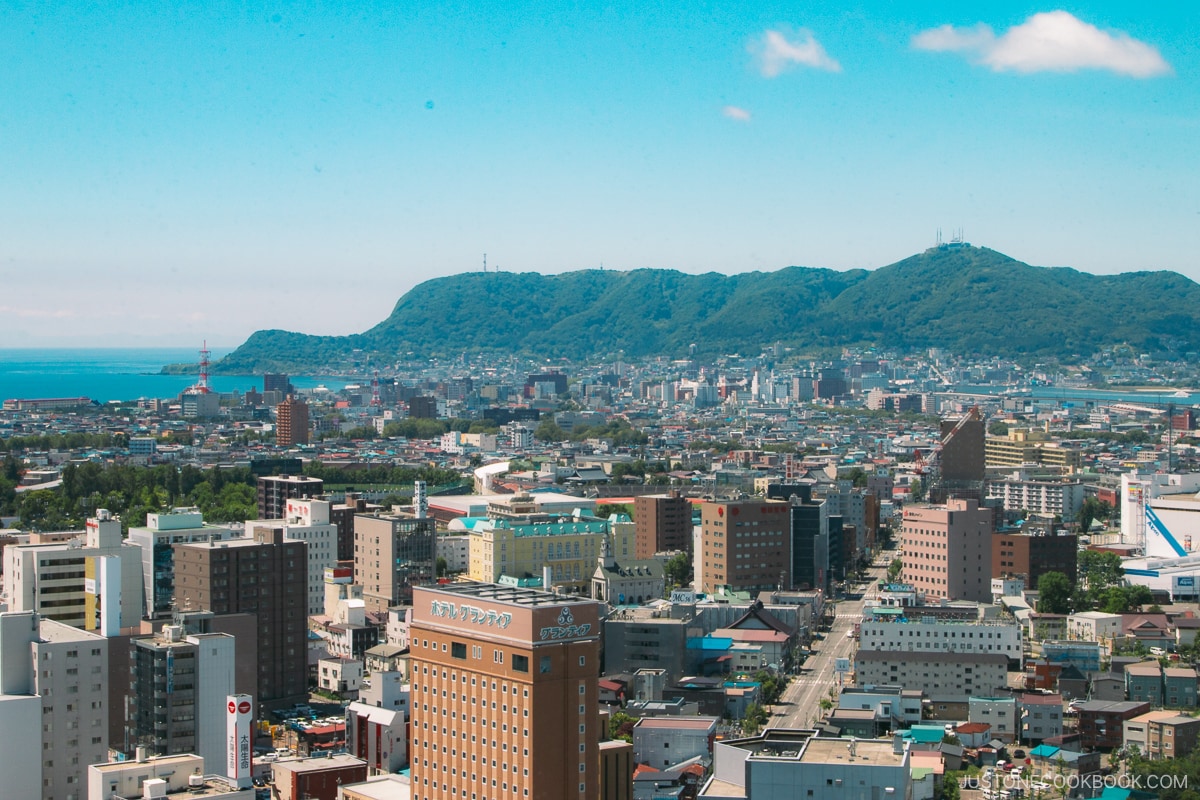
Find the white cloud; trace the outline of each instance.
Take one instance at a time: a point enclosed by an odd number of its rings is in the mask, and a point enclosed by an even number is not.
[[[942,52],[962,52],[974,61],[997,71],[1012,71],[1027,73],[1046,71],[1069,72],[1081,69],[1100,69],[1138,78],[1146,78],[1171,73],[1171,69],[1156,48],[1119,31],[1104,31],[1080,20],[1068,12],[1062,10],[1036,14],[997,37],[990,27],[981,23],[972,28],[957,28],[947,25],[921,32],[913,38],[912,44],[917,49]]]
[[[807,29],[798,29],[790,40],[785,32],[777,30],[766,30],[759,41],[754,42],[749,49],[756,58],[760,72],[764,77],[773,78],[795,65],[800,65],[835,72],[841,72],[841,65],[829,56],[823,47]]]
[[[722,115],[730,119],[746,122],[751,119],[751,112],[745,109],[736,106],[728,105],[722,108]]]

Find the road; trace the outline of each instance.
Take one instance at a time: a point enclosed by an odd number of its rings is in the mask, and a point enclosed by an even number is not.
[[[774,706],[769,727],[808,728],[817,723],[822,714],[819,704],[822,697],[828,697],[831,688],[837,691],[837,676],[834,670],[836,658],[849,658],[852,666],[857,642],[848,635],[855,622],[860,622],[865,601],[876,598],[878,582],[885,578],[887,560],[895,556],[888,550],[885,558],[878,561],[869,570],[870,581],[854,586],[853,593],[861,595],[860,599],[845,599],[838,601],[831,630],[823,633],[823,639],[813,642],[814,651],[805,663],[801,673],[793,677],[780,703]]]

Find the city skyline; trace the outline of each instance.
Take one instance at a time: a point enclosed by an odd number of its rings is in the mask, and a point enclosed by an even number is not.
[[[0,168],[8,179],[0,309],[10,322],[0,347],[237,344],[261,327],[338,335],[362,331],[385,318],[398,298],[422,280],[482,269],[544,272],[648,267],[730,273],[798,266],[874,270],[931,246],[939,229],[1038,266],[1068,266],[1095,273],[1167,269],[1198,279],[1197,172],[1195,22],[1181,10],[1086,2],[1072,7],[932,4],[806,10],[781,4],[737,4],[714,9],[626,4],[570,12],[506,5],[256,10],[145,8],[0,11],[0,35],[11,80],[4,84]]]

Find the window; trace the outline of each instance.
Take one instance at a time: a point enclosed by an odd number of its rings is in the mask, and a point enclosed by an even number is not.
[[[456,642],[452,642],[451,647],[451,655],[453,658],[465,660],[467,656],[465,643]]]
[[[551,656],[543,655],[540,659],[540,666],[539,670],[540,674],[550,674],[551,670]]]

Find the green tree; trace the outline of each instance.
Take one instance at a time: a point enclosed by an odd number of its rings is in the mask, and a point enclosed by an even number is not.
[[[1070,601],[1072,589],[1071,582],[1062,572],[1051,571],[1042,574],[1038,579],[1037,588],[1038,594],[1037,609],[1038,613],[1061,614],[1070,614]]]
[[[927,488],[922,480],[917,478],[910,483],[910,496],[913,502],[923,502],[925,498]]]
[[[570,438],[566,432],[561,428],[550,418],[546,418],[540,422],[534,433],[534,437],[538,440],[544,442],[560,442],[565,441]]]
[[[843,479],[852,481],[853,486],[861,488],[867,486],[867,474],[863,468],[859,467],[854,467],[839,477]]]
[[[691,552],[685,551],[679,553],[668,560],[664,567],[664,572],[668,586],[687,586],[691,584],[693,577],[693,565]]]
[[[444,557],[439,556],[436,560],[436,577],[441,578],[446,576],[448,569],[448,563]]]
[[[1081,550],[1077,557],[1077,578],[1076,585],[1086,590],[1087,608],[1095,605],[1100,595],[1109,587],[1118,586],[1123,582],[1124,571],[1119,557],[1116,553]],[[1076,610],[1083,610],[1083,606],[1077,605]]]
[[[1009,425],[1003,421],[995,421],[988,426],[988,433],[993,436],[998,437],[1002,437],[1007,435],[1009,431]]]
[[[742,726],[743,732],[747,735],[752,735],[756,733],[769,722],[770,717],[766,709],[754,702],[747,706],[745,714],[742,721]]]
[[[1132,613],[1140,610],[1142,606],[1151,604],[1154,600],[1148,587],[1140,585],[1133,586],[1111,586],[1101,592],[1098,597],[1099,610],[1109,613],[1116,614]]]
[[[1086,497],[1076,517],[1080,533],[1086,533],[1094,519],[1101,519],[1106,521],[1110,519],[1114,510],[1112,506],[1107,502],[1094,497]]]
[[[897,557],[891,561],[887,569],[887,577],[889,582],[895,582],[901,574],[903,570],[903,562],[901,558]]]
[[[596,510],[596,516],[602,519],[606,519],[613,514],[623,514],[628,515],[632,520],[632,509],[631,505],[602,503],[597,505]]]
[[[609,735],[611,739],[632,742],[632,730],[638,719],[624,712],[618,710],[610,716],[609,723]]]

